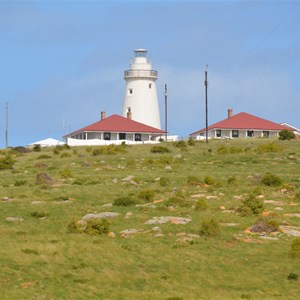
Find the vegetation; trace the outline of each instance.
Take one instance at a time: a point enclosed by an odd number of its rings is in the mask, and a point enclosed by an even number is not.
[[[168,151],[152,152],[154,145],[146,145],[102,147],[41,148],[39,152],[8,149],[0,150],[1,181],[0,222],[1,243],[0,258],[0,280],[1,300],[26,299],[197,299],[299,299],[300,238],[293,235],[300,231],[300,153],[299,140],[289,141],[262,138],[241,140],[209,140],[209,144],[195,140],[194,146],[185,141],[185,151],[169,142],[158,144]]]
[[[291,130],[283,129],[285,130],[281,130],[279,133],[279,140],[291,140],[296,138],[294,137],[296,137],[294,132],[290,131]]]

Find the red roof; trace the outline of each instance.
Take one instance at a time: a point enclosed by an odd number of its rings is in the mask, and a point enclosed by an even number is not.
[[[68,136],[83,132],[122,132],[127,133],[125,132],[146,133],[165,134],[165,131],[152,127],[115,114],[94,123],[83,128],[66,135]]]
[[[253,115],[243,112],[241,112],[229,118],[227,118],[208,127],[208,130],[215,129],[231,129],[236,130],[234,129],[241,130],[241,129],[248,130],[257,130],[280,131],[284,129],[287,129],[287,127],[281,125]],[[206,130],[205,128],[202,129],[191,134],[196,134],[202,132]]]

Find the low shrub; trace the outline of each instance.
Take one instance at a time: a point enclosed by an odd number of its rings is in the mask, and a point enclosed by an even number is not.
[[[227,179],[227,183],[229,184],[233,184],[237,182],[237,180],[235,176],[231,176]]]
[[[104,155],[114,155],[120,153],[122,154],[127,152],[126,147],[128,146],[121,144],[122,145],[118,145],[110,144],[112,145],[105,146],[101,146],[92,150],[92,154],[93,156]]]
[[[177,191],[173,196],[169,197],[167,201],[165,201],[165,205],[168,207],[172,206],[175,207],[187,207],[191,205],[191,203],[187,201],[186,200],[185,196],[182,191]]]
[[[91,219],[87,221],[87,226],[85,230],[84,229],[84,233],[91,235],[101,235],[106,234],[109,232],[110,224],[106,219]]]
[[[299,277],[298,274],[294,273],[290,273],[287,278],[288,280],[293,281],[291,280],[296,281],[297,281]]]
[[[54,182],[50,176],[46,173],[38,173],[36,177],[36,184],[39,185],[52,185]]]
[[[126,196],[122,196],[124,197],[120,197],[114,200],[113,205],[115,206],[119,206],[124,207],[131,206],[136,204],[136,201],[132,199],[133,198]]]
[[[256,149],[256,150],[259,154],[266,153],[270,153],[279,152],[283,151],[283,147],[272,142],[270,143],[259,145]]]
[[[216,181],[213,177],[209,176],[206,176],[204,179],[204,183],[208,185],[212,185],[216,183]]]
[[[300,238],[297,238],[293,240],[291,246],[290,252],[290,256],[293,258],[300,258]]]
[[[36,144],[34,145],[32,150],[35,152],[41,152],[42,149],[40,144]]]
[[[28,182],[25,180],[16,180],[14,184],[14,186],[23,186]]]
[[[30,215],[35,218],[41,218],[48,217],[49,215],[49,213],[44,212],[34,211],[33,213],[32,211]]]
[[[195,210],[200,211],[204,211],[208,209],[208,205],[206,200],[204,199],[199,199],[195,205]]]
[[[224,145],[221,145],[217,150],[218,154],[228,154],[229,152],[228,148]]]
[[[290,140],[295,139],[296,136],[294,132],[290,131],[291,130],[283,129],[285,130],[281,130],[279,133],[279,140]]]
[[[13,166],[15,162],[11,155],[6,155],[5,157],[1,158],[0,159],[0,171],[3,170],[8,170],[12,169]]]
[[[186,151],[187,149],[187,144],[184,140],[180,140],[180,141],[173,142],[172,145],[175,147],[180,149],[181,150]]]
[[[264,204],[262,200],[257,198],[253,195],[250,195],[249,197],[244,200],[243,201],[242,205],[239,207],[237,211],[239,212],[241,216],[246,216],[252,214],[257,215],[263,211],[264,209]]]
[[[155,195],[155,191],[151,189],[147,189],[145,190],[141,190],[138,195],[138,198],[145,201],[149,202],[152,201]]]
[[[268,172],[268,173],[265,174],[261,180],[261,184],[265,185],[266,186],[274,186],[274,187],[282,185],[283,182],[281,178],[278,177],[278,176]]]
[[[51,156],[44,154],[40,155],[36,158],[39,159],[50,159],[51,157]]]
[[[267,218],[259,218],[255,223],[250,229],[251,232],[258,232],[256,233],[263,232],[269,232],[267,233],[275,232],[279,231],[279,224],[276,220]]]
[[[23,153],[21,154],[25,153],[28,153],[33,152],[31,150],[25,147],[21,146],[16,146],[18,147],[13,147],[12,150],[17,152],[19,153]]]
[[[299,191],[295,193],[294,198],[296,201],[300,201],[300,191]]]
[[[188,146],[195,146],[196,143],[194,139],[190,137],[187,142]]]
[[[60,158],[68,158],[72,156],[71,153],[66,152],[62,152],[60,155]]]
[[[169,185],[169,178],[165,177],[161,177],[159,180],[159,182],[160,186],[164,187],[168,185]]]
[[[240,153],[243,152],[243,148],[237,146],[233,146],[229,148],[229,152],[232,154]]]
[[[73,177],[72,173],[70,169],[64,169],[59,172],[60,177],[64,178],[65,179]]]
[[[201,183],[201,182],[198,178],[198,177],[191,175],[187,177],[187,184],[192,185],[200,185]]]
[[[170,152],[169,148],[162,146],[153,146],[150,150],[151,153],[170,153],[171,151]]]
[[[208,237],[218,236],[220,233],[220,228],[219,224],[215,219],[211,218],[207,218],[202,221],[199,233],[199,235],[203,236]]]

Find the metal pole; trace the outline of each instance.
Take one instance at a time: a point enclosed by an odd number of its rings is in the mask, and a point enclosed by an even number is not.
[[[206,120],[206,145],[208,142],[208,107],[207,92],[208,86],[207,75],[208,65],[206,65],[205,74],[205,83],[204,81],[205,89],[205,104]]]
[[[6,148],[8,148],[8,102],[6,102],[6,130],[5,134],[6,140]]]
[[[165,93],[164,91],[165,99],[165,140],[167,143],[167,84],[165,84]]]

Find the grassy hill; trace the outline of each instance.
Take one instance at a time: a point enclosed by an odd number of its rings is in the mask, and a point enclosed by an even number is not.
[[[268,139],[211,141],[208,145],[201,142],[191,145],[183,142],[152,145],[73,148],[60,147],[43,149],[39,152],[21,153],[23,149],[1,150],[0,157],[1,178],[0,191],[0,299],[215,299],[300,299],[300,252],[297,235],[300,231],[300,141],[286,142]]]

